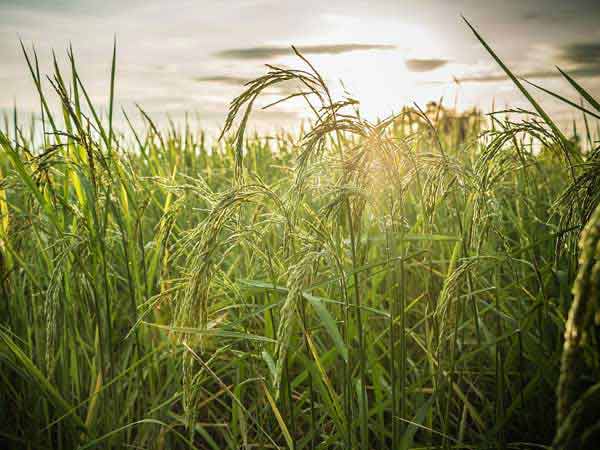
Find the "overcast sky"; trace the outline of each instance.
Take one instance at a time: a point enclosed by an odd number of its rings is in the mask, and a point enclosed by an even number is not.
[[[527,106],[462,21],[461,14],[466,16],[510,67],[518,73],[576,99],[575,95],[556,74],[555,65],[568,71],[593,92],[600,95],[600,0],[372,0],[368,1],[336,0],[227,0],[168,1],[146,0],[0,0],[0,110],[10,110],[15,102],[22,112],[36,111],[32,85],[19,45],[20,37],[28,47],[35,44],[43,71],[49,72],[52,48],[64,62],[66,48],[71,41],[83,79],[97,104],[106,106],[113,35],[118,43],[117,98],[126,111],[136,102],[161,121],[167,113],[177,120],[186,112],[198,113],[207,126],[218,127],[222,123],[229,101],[241,91],[241,83],[265,72],[264,63],[298,65],[288,47],[296,44],[335,86],[341,79],[347,89],[360,100],[367,115],[382,117],[409,102],[424,103],[444,96],[445,102],[463,108],[475,106],[488,110],[493,102],[498,106]],[[294,105],[257,116],[255,123],[283,124],[297,120],[304,113]],[[563,119],[575,116],[554,101],[545,100],[548,109]]]

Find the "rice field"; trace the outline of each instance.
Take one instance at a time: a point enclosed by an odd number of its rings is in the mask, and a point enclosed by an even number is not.
[[[570,104],[582,112],[584,129],[561,130],[529,93],[536,88],[515,77],[476,33],[496,61],[531,102],[531,109],[484,115],[478,111],[458,112],[438,104],[404,107],[398,114],[372,123],[362,118],[355,99],[335,99],[317,69],[297,51],[297,68],[270,67],[233,101],[219,141],[184,123],[160,127],[140,108],[145,126],[116,127],[115,91],[116,55],[113,59],[106,109],[96,109],[79,77],[75,57],[70,50],[65,72],[57,62],[47,80],[34,52],[23,49],[40,102],[41,120],[26,122],[15,112],[0,133],[0,445],[8,449],[476,449],[593,448],[598,436],[598,344],[596,335],[598,316],[599,157],[596,141],[600,104],[566,73],[565,80],[588,105]],[[247,127],[256,100],[278,83],[294,83],[298,92],[280,101],[301,100],[313,117],[299,131],[260,136]]]

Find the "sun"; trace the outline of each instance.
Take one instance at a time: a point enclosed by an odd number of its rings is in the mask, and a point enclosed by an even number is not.
[[[399,111],[404,106],[415,102],[421,104],[436,100],[452,91],[452,76],[450,71],[444,68],[439,69],[432,73],[423,73],[413,72],[408,69],[405,56],[399,51],[372,50],[354,52],[338,55],[311,55],[310,61],[322,75],[336,98],[349,96],[359,101],[361,115],[370,120],[380,119]],[[285,62],[291,66],[297,66],[298,61],[291,58]]]

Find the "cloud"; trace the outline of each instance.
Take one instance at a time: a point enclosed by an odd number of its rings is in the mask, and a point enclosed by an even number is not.
[[[523,14],[522,17],[523,21],[544,24],[563,24],[566,22],[570,22],[577,18],[577,11],[573,9],[564,9],[560,10],[554,9],[555,10],[534,11],[530,11]]]
[[[194,81],[204,83],[219,84],[225,86],[242,87],[247,83],[259,77],[259,75],[247,78],[227,75],[214,75],[212,76],[202,76],[193,78]],[[301,91],[303,87],[301,84],[293,80],[280,82],[264,91],[265,94],[270,95],[289,95]]]
[[[536,21],[544,19],[546,16],[537,11],[527,11],[522,15],[522,19],[525,21]]]
[[[509,77],[504,74],[498,73],[491,74],[485,74],[468,76],[456,78],[457,81],[466,83],[473,82],[485,83],[486,82],[499,82],[509,80]],[[590,78],[600,76],[600,65],[591,65],[589,66],[575,68],[570,70],[564,69],[566,73],[575,78]],[[521,74],[515,73],[516,76],[527,79],[539,79],[562,78],[562,75],[557,71],[536,71],[526,72]]]
[[[241,59],[246,60],[263,59],[270,59],[282,56],[288,56],[293,54],[291,47],[277,46],[266,46],[262,47],[254,47],[231,49],[225,50],[215,53],[216,57],[228,59]],[[395,46],[383,44],[332,44],[330,45],[314,45],[297,47],[300,52],[305,55],[318,54],[339,54],[357,51],[380,50],[390,50],[396,48]]]
[[[600,43],[575,43],[560,47],[557,52],[557,63],[566,73],[575,78],[587,78],[600,77]],[[488,73],[471,75],[456,79],[460,82],[495,82],[504,81],[510,79],[503,73]],[[526,79],[538,79],[563,78],[558,70],[538,70],[515,74]]]
[[[570,1],[560,0],[536,0],[528,2],[521,2],[524,7],[526,3],[539,3],[533,8],[527,8],[522,12],[521,17],[523,21],[544,24],[559,24],[564,26],[567,23],[571,24],[576,21],[580,24],[586,19],[594,21],[600,16],[600,12],[597,0],[574,0]]]
[[[449,61],[445,59],[409,59],[405,62],[408,70],[414,72],[427,72],[435,70],[446,65]]]
[[[580,67],[570,70],[563,70],[571,76],[575,77],[575,78],[579,77],[583,78],[600,77],[600,64],[591,64]]]
[[[229,85],[239,86],[244,84],[249,81],[247,78],[225,75],[216,75],[218,76],[213,76],[197,77],[193,79],[198,82],[217,83]]]
[[[473,82],[477,83],[496,82],[500,82],[509,80],[509,77],[503,73],[486,73],[484,74],[478,74],[461,77],[457,77],[455,81],[467,83]],[[559,72],[543,71],[533,71],[520,74],[514,74],[527,79],[554,78],[561,76]]]
[[[567,63],[587,65],[600,65],[600,43],[575,43],[563,47],[562,52],[562,59]]]

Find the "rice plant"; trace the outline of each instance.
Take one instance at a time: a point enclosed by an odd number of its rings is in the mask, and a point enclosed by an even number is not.
[[[586,138],[591,150],[576,136],[566,136],[473,28],[479,40],[532,103],[533,111],[517,110],[485,116],[476,110],[459,113],[440,104],[405,107],[397,114],[371,123],[362,117],[357,99],[336,97],[316,67],[298,51],[296,68],[268,66],[266,74],[248,83],[244,92],[233,100],[219,141],[209,142],[204,132],[182,124],[161,129],[144,110],[138,111],[146,129],[136,129],[123,111],[128,130],[115,129],[116,45],[109,77],[111,81],[105,110],[97,109],[88,95],[72,50],[67,51],[68,73],[62,73],[57,60],[47,80],[42,76],[36,53],[22,48],[40,101],[41,120],[23,124],[16,112],[0,135],[0,288],[2,316],[0,331],[1,422],[0,441],[5,448],[308,449],[529,448],[593,448],[598,418],[589,405],[596,399],[598,359],[595,338],[598,151],[590,131]],[[284,132],[269,140],[248,130],[252,114],[265,90],[282,82],[298,90],[266,108],[294,99],[303,101],[312,117],[297,134]],[[600,105],[566,73],[566,81],[590,104],[581,111],[590,120],[600,113]]]

